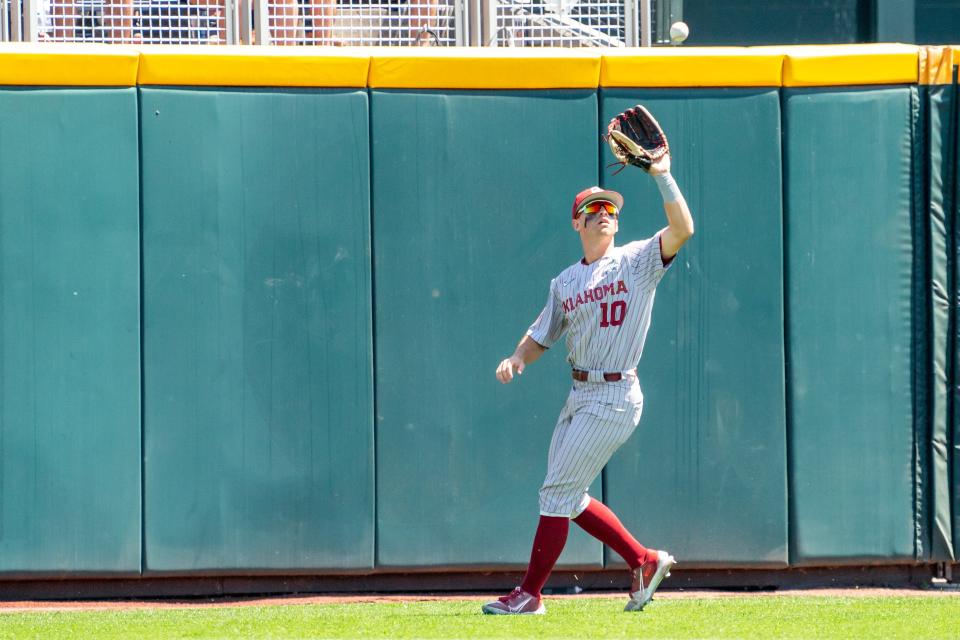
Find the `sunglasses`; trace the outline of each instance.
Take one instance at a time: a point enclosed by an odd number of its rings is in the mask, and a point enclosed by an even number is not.
[[[619,212],[617,206],[610,202],[598,200],[589,203],[580,208],[578,213],[592,215],[597,214],[603,211],[612,216],[618,216]]]

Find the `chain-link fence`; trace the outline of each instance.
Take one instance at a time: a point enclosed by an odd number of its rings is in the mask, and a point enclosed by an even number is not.
[[[461,1],[449,0],[340,0],[268,0],[257,5],[261,9],[256,31],[267,34],[262,44],[291,45],[385,45],[389,46],[412,45],[445,45],[466,44],[462,27]]]
[[[561,47],[630,46],[662,42],[665,21],[679,18],[683,0],[0,0],[0,40],[169,44],[220,44],[385,46],[447,46],[452,45]]]
[[[35,0],[25,5],[34,7],[35,39],[39,41],[74,42],[169,44],[224,44],[232,42],[228,25],[231,0]]]
[[[582,47],[601,46],[621,47],[626,45],[630,2],[622,0],[490,0],[488,14],[490,36],[485,44],[496,46]]]

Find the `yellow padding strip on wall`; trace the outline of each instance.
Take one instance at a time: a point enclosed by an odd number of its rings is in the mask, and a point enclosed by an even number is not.
[[[323,47],[290,49],[285,47],[225,46],[142,46],[138,82],[142,85],[227,86],[292,87],[365,87],[369,68],[369,49],[333,48]]]
[[[917,83],[918,79],[918,47],[912,45],[892,44],[861,45],[811,46],[780,47],[786,54],[783,70],[783,86],[825,86]]]
[[[601,63],[599,50],[497,48],[446,48],[432,48],[396,49],[372,54],[368,86],[372,88],[463,89],[512,89],[597,88],[599,80]]]
[[[708,87],[779,86],[784,54],[767,50],[759,51],[743,47],[679,48],[636,48],[611,50],[603,54],[600,83],[603,87]]]
[[[136,85],[139,54],[137,50],[115,45],[74,45],[54,43],[33,44],[25,43],[5,43],[0,46],[0,86],[109,86],[132,87]]]
[[[0,85],[55,86],[122,86],[149,85],[202,86],[400,88],[423,89],[527,89],[627,87],[832,86],[948,82],[949,68],[957,60],[952,47],[926,48],[899,44],[696,48],[610,49],[433,48],[198,46],[131,46],[41,43],[8,43],[0,45]]]

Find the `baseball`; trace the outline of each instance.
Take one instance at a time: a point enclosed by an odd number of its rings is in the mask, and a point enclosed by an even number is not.
[[[685,41],[689,35],[689,27],[685,22],[679,21],[672,24],[670,28],[670,39],[673,44],[679,44]]]

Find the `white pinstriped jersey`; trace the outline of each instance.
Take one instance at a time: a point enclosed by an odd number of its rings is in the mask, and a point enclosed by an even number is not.
[[[669,267],[662,263],[659,233],[650,238],[616,247],[605,256],[590,264],[579,261],[566,269],[552,280],[546,306],[526,334],[547,349],[565,334],[569,354],[567,359],[573,368],[589,371],[620,372],[636,368],[641,356],[649,328],[656,287]]]

